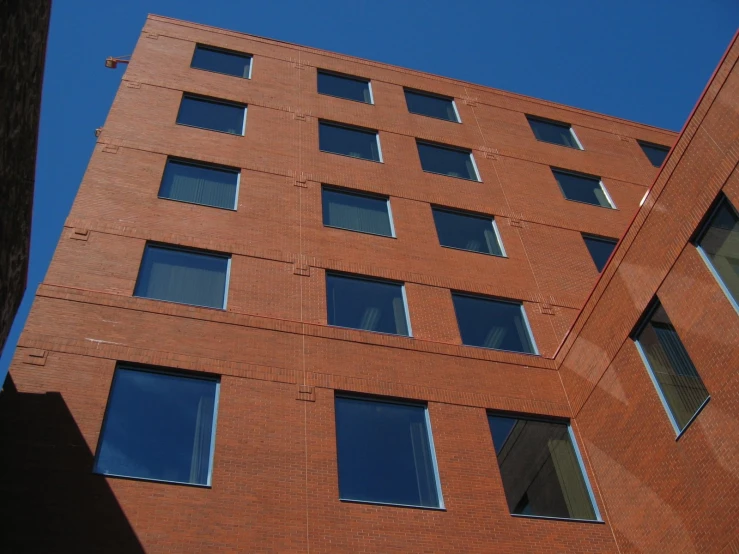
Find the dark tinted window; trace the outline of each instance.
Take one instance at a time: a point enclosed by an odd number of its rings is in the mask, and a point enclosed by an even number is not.
[[[455,122],[459,121],[452,99],[423,93],[408,90],[404,90],[407,105],[409,112],[413,113]]]
[[[473,346],[502,350],[535,354],[535,349],[529,333],[521,303],[496,300],[491,298],[471,296],[453,292],[453,302],[463,344]]]
[[[372,196],[350,193],[324,187],[322,191],[323,211],[323,219],[324,225],[334,227],[385,236],[392,236],[392,231],[387,199]]]
[[[735,304],[739,304],[739,216],[727,199],[723,198],[718,205],[715,211],[703,230],[697,244],[714,269],[728,293],[733,299]]]
[[[377,131],[341,126],[320,121],[319,128],[319,147],[321,151],[375,161],[381,161]]]
[[[668,316],[659,301],[651,309],[647,320],[638,332],[636,340],[646,360],[647,365],[672,417],[673,422],[678,432],[684,429],[703,404],[708,398],[708,393],[699,375]]]
[[[327,292],[328,324],[336,326],[407,336],[409,332],[402,285],[397,283],[365,279],[327,273]]]
[[[461,249],[499,256],[503,255],[494,227],[493,218],[478,216],[445,210],[433,207],[433,216],[440,244],[447,247]]]
[[[224,103],[192,96],[183,96],[177,119],[178,124],[223,132],[238,135],[243,135],[245,112],[245,107],[228,103]]]
[[[527,117],[528,121],[537,140],[545,142],[569,147],[577,149],[581,149],[569,124],[559,123]]]
[[[107,407],[96,459],[95,472],[110,475],[202,485],[209,485],[214,437],[218,383],[215,379],[195,378],[120,367],[115,372]]]
[[[567,424],[493,415],[489,415],[489,423],[509,510],[513,514],[586,520],[598,520],[587,484]]]
[[[340,499],[428,507],[440,507],[440,497],[436,475],[434,455],[424,405],[403,404],[361,399],[336,397],[335,405]]]
[[[151,245],[146,245],[135,289],[134,296],[214,308],[224,308],[226,291],[226,282],[229,263],[229,257]]]
[[[639,141],[639,144],[646,156],[654,167],[661,167],[668,154],[670,149],[668,147],[646,143]]]
[[[479,181],[474,165],[471,152],[442,146],[425,142],[417,141],[417,145],[422,168],[425,171],[460,178],[471,180]]]
[[[591,236],[583,235],[583,239],[596,266],[599,272],[601,272],[614,249],[617,243],[617,240]]]
[[[223,50],[197,45],[192,60],[191,67],[234,76],[244,78],[250,78],[251,56]]]
[[[231,209],[235,209],[236,197],[239,175],[239,171],[235,169],[226,169],[221,167],[190,163],[182,161],[168,160],[159,192],[159,197],[209,206]]]
[[[371,104],[372,100],[369,81],[362,79],[318,71],[318,93],[333,96],[365,103]]]
[[[565,198],[569,200],[610,208],[612,207],[599,178],[595,177],[561,171],[552,169],[553,173]]]

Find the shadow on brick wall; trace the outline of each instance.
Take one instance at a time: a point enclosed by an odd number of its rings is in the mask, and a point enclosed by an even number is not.
[[[112,491],[103,477],[92,474],[93,456],[60,393],[31,394],[18,392],[8,375],[0,401],[0,551],[10,554],[26,552],[41,553],[144,553],[142,547]]]

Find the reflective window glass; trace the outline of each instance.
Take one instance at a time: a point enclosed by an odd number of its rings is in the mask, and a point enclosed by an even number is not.
[[[378,136],[376,131],[338,125],[321,121],[319,125],[319,147],[321,151],[374,161],[382,161],[381,159]]]
[[[735,305],[739,305],[739,215],[729,201],[724,197],[720,202],[705,226],[696,243],[701,253],[714,270],[727,293],[733,300]]]
[[[529,331],[523,308],[520,303],[458,293],[452,293],[453,302],[463,344],[467,345],[500,350],[535,354],[536,350]]]
[[[425,406],[347,397],[335,397],[336,432],[340,499],[347,500],[425,507],[441,507],[440,491],[436,475],[435,460]]]
[[[617,243],[617,240],[585,235],[583,235],[583,239],[593,260],[599,272],[601,272],[614,249]]]
[[[240,170],[223,168],[222,167],[170,159],[167,162],[159,192],[159,197],[191,203],[229,209],[236,209],[236,197]]]
[[[425,171],[465,179],[478,181],[479,179],[474,163],[471,151],[451,148],[435,144],[417,141],[417,145],[422,168]]]
[[[527,116],[528,121],[533,132],[537,140],[545,142],[570,147],[570,148],[581,149],[579,144],[570,125],[568,124],[538,119]]]
[[[251,56],[245,54],[213,48],[197,44],[190,67],[250,79],[251,61]]]
[[[552,171],[561,190],[566,199],[608,208],[613,207],[599,178],[595,177],[552,169]]]
[[[410,335],[402,284],[387,281],[373,280],[328,273],[327,278],[327,291],[328,325],[401,335]]]
[[[442,246],[499,256],[503,254],[494,225],[493,218],[456,212],[438,208],[433,208],[433,216],[439,240]]]
[[[214,442],[218,388],[218,380],[123,367],[117,367],[113,379],[96,458],[95,472],[99,474],[200,485],[210,485],[212,457]]]
[[[177,119],[178,124],[243,136],[246,107],[244,106],[216,101],[193,96],[185,95],[182,99]]]
[[[323,213],[323,221],[325,226],[334,227],[361,232],[386,236],[393,236],[389,208],[389,202],[387,198],[381,198],[374,196],[352,193],[324,187],[322,191]]]
[[[455,122],[459,122],[453,99],[415,91],[404,90],[408,110],[412,113]]]
[[[318,70],[318,83],[317,87],[320,94],[328,95],[365,103],[372,104],[372,99],[369,81],[364,79],[325,72]]]
[[[567,424],[556,422],[496,415],[490,414],[488,418],[501,477],[510,513],[520,515],[587,520],[599,520],[592,501],[590,491]]]
[[[670,150],[668,147],[646,143],[639,141],[639,145],[653,166],[659,168],[664,162]]]

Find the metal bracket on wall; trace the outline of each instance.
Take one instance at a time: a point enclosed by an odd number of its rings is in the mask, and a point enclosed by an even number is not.
[[[119,146],[107,144],[103,146],[102,151],[102,152],[115,154],[118,152]]]
[[[81,229],[73,228],[68,238],[75,240],[87,241],[89,237],[89,230],[85,229]]]
[[[539,304],[540,313],[546,315],[550,315],[554,316],[555,314],[554,308],[550,305],[546,303],[543,303]]]
[[[25,352],[23,362],[28,364],[40,366],[44,366],[48,355],[48,351],[37,349],[30,349]]]
[[[310,276],[310,266],[308,262],[305,258],[301,256],[300,258],[294,261],[294,267],[293,274],[301,276]]]
[[[296,400],[302,401],[315,402],[315,392],[314,387],[306,385],[299,385],[298,392],[298,396],[297,394]]]

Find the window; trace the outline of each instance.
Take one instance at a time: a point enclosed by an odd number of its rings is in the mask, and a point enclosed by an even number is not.
[[[251,56],[245,54],[201,45],[197,45],[195,49],[191,65],[194,68],[215,72],[247,79],[251,78]]]
[[[452,98],[416,91],[404,89],[407,106],[410,113],[456,122],[460,122],[459,116],[457,112],[455,104]]]
[[[218,379],[119,366],[115,371],[96,456],[94,471],[99,474],[196,485],[210,486],[215,434],[219,386]]]
[[[614,207],[600,178],[596,177],[562,170],[552,169],[555,178],[565,198],[569,200],[609,208]]]
[[[318,70],[317,79],[318,79],[317,88],[319,94],[327,95],[355,101],[369,104],[373,104],[373,101],[370,82],[365,79],[332,73]]]
[[[469,295],[461,293],[452,293],[453,302],[463,344],[471,346],[532,354],[537,353],[522,303]]]
[[[584,520],[600,520],[589,484],[586,479],[574,437],[568,424],[560,422],[490,414],[488,419],[502,481],[510,513],[515,515]]]
[[[177,118],[177,124],[222,132],[237,135],[243,135],[245,126],[246,106],[184,94]]]
[[[471,151],[467,150],[430,143],[417,140],[417,146],[423,171],[476,181],[480,180],[474,160]]]
[[[739,214],[725,197],[721,197],[713,212],[698,236],[696,243],[699,252],[713,272],[725,292],[735,307],[739,312]]]
[[[639,326],[635,334],[635,342],[673,425],[679,435],[697,414],[710,397],[700,377],[667,314],[658,300],[647,310],[645,319]]]
[[[390,211],[389,199],[375,196],[352,192],[342,191],[324,186],[322,190],[323,214],[323,222],[325,226],[333,227],[372,234],[393,237],[394,235]]]
[[[148,244],[145,249],[133,296],[200,306],[225,309],[227,284],[231,258],[223,255],[199,252],[172,247]]]
[[[404,286],[399,283],[328,273],[327,278],[327,291],[328,325],[400,335],[409,336],[410,331],[405,298]]]
[[[638,141],[641,148],[653,166],[659,168],[663,163],[669,153],[670,149],[664,146]]]
[[[496,226],[493,218],[489,217],[452,211],[440,208],[432,208],[433,216],[440,244],[445,247],[471,251],[498,256],[504,256]]]
[[[377,131],[347,126],[321,121],[319,125],[319,147],[321,151],[374,161],[382,162],[379,139]]]
[[[335,400],[336,431],[340,500],[434,508],[443,507],[427,410],[425,405],[384,401],[373,399],[337,396]]]
[[[234,210],[236,206],[236,200],[240,173],[238,169],[220,167],[211,164],[195,163],[187,161],[168,159],[159,192],[159,197],[168,199],[197,204]]]
[[[614,239],[593,236],[583,234],[582,237],[593,260],[597,268],[598,272],[601,272],[606,264],[618,241]]]
[[[583,149],[572,128],[569,124],[527,116],[527,119],[534,134],[537,140],[581,150]]]

